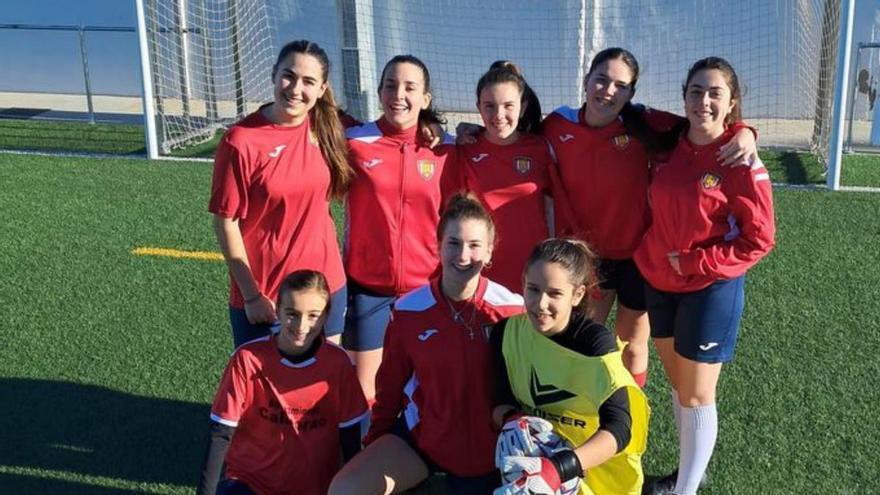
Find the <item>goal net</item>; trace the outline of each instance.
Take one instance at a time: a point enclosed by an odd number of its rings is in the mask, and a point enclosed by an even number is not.
[[[735,67],[746,92],[743,103],[744,117],[759,128],[760,145],[811,150],[825,157],[830,127],[841,3],[835,0],[678,0],[566,0],[550,1],[466,0],[362,0],[312,1],[282,0],[147,0],[148,33],[163,151],[210,137],[215,131],[271,99],[270,69],[278,49],[286,41],[304,38],[320,43],[331,58],[331,81],[343,107],[361,119],[375,118],[380,111],[376,95],[377,79],[384,63],[395,54],[411,53],[425,61],[431,72],[435,104],[446,113],[451,127],[460,120],[476,121],[474,88],[479,77],[495,59],[508,59],[519,65],[540,98],[545,113],[561,105],[578,106],[582,101],[582,79],[592,57],[605,47],[624,46],[636,55],[642,70],[634,100],[666,111],[682,112],[681,84],[691,63],[710,54],[727,58]]]

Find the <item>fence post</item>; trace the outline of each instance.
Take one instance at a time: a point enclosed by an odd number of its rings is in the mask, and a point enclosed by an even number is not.
[[[91,124],[95,124],[95,118],[91,87],[86,44],[85,32],[84,27],[80,24],[78,31],[79,40],[85,87],[87,103],[89,122]]]

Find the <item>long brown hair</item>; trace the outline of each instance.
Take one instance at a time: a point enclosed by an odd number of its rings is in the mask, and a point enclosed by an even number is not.
[[[631,99],[623,105],[619,115],[627,132],[640,141],[650,155],[671,150],[675,145],[682,130],[685,125],[685,121],[664,132],[654,131],[648,123],[644,116],[644,107],[633,103]],[[619,60],[628,67],[631,73],[630,90],[634,96],[636,91],[636,87],[640,74],[640,68],[636,57],[629,51],[620,47],[612,47],[600,51],[592,60],[588,71],[584,77],[583,85],[586,91],[588,80],[595,70],[604,63],[611,60]]]
[[[726,59],[719,57],[709,57],[698,60],[689,70],[685,82],[682,87],[683,98],[687,95],[687,87],[693,77],[699,72],[703,70],[718,70],[724,78],[727,84],[731,94],[731,100],[735,103],[732,109],[725,119],[725,126],[742,120],[742,112],[741,108],[742,96],[742,92],[737,75],[733,67]]]
[[[323,156],[330,171],[331,181],[329,194],[331,198],[340,199],[345,193],[355,173],[350,166],[347,159],[348,151],[346,138],[338,116],[339,111],[329,79],[330,63],[326,53],[318,44],[305,40],[298,40],[287,43],[280,51],[276,62],[272,70],[273,81],[281,62],[292,53],[308,55],[314,57],[320,64],[322,68],[322,83],[326,84],[326,90],[309,113],[311,128],[315,134]]]

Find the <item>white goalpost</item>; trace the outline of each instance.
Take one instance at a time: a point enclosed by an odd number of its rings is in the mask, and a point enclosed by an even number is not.
[[[721,0],[616,0],[558,0],[552,2],[481,0],[137,0],[146,112],[155,111],[153,141],[157,155],[213,138],[217,132],[271,99],[270,69],[280,45],[294,39],[310,39],[324,47],[331,59],[331,80],[343,108],[361,119],[374,119],[380,111],[376,95],[378,73],[386,61],[396,54],[411,53],[425,61],[431,72],[435,103],[453,125],[462,120],[476,121],[474,88],[478,78],[494,60],[507,59],[518,64],[539,96],[545,113],[561,105],[578,106],[582,100],[581,79],[595,53],[609,46],[622,46],[636,54],[642,69],[635,100],[667,111],[682,112],[681,82],[689,66],[697,59],[716,54],[731,61],[746,89],[743,105],[745,119],[758,127],[761,146],[813,151],[829,166],[829,188],[839,184],[839,153],[849,65],[848,51],[854,0],[744,0],[737,2]]]

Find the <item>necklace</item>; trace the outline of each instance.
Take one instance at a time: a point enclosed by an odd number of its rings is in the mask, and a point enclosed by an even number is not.
[[[475,301],[476,291],[470,298],[466,300],[464,305],[460,310],[456,310],[450,299],[443,293],[443,297],[447,304],[453,321],[454,322],[463,326],[467,329],[469,338],[472,340],[475,338],[474,325],[476,318],[476,306]],[[469,306],[471,310],[469,317],[466,319],[464,315]]]

